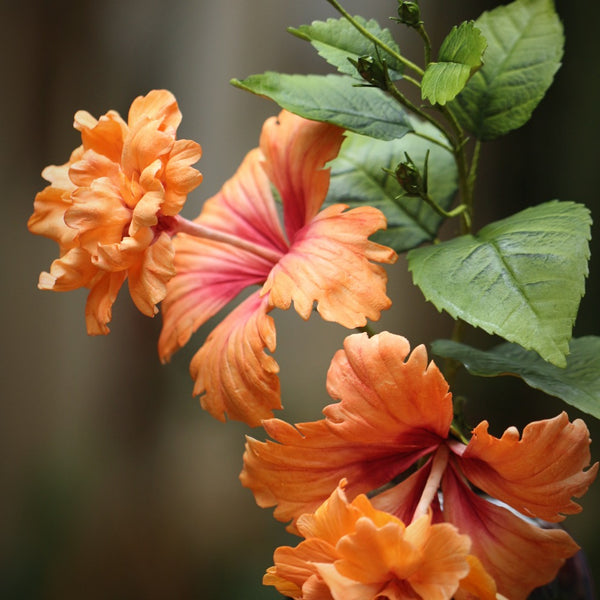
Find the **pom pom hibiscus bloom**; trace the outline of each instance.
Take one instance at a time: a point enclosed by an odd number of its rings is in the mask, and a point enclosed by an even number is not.
[[[176,139],[176,131],[182,115],[172,94],[164,90],[155,90],[133,101],[127,123],[114,111],[110,111],[97,120],[84,110],[75,114],[74,127],[81,132],[82,144],[72,154],[68,162],[60,166],[49,166],[41,174],[51,183],[35,197],[34,212],[27,224],[31,232],[51,238],[59,244],[60,257],[51,264],[50,272],[41,273],[38,288],[59,291],[66,291],[84,287],[90,288],[85,311],[88,334],[105,334],[109,332],[107,324],[111,319],[112,306],[123,283],[128,278],[131,297],[140,311],[151,317],[157,312],[156,304],[165,297],[167,281],[174,275],[172,236],[176,231],[177,219],[188,193],[201,183],[202,175],[190,166],[201,157],[201,147],[194,141]]]
[[[292,305],[305,320],[309,318],[314,305],[323,318],[350,328],[366,325],[367,319],[376,320],[392,303],[386,295],[387,277],[384,268],[373,262],[390,263],[396,260],[395,251],[368,240],[369,236],[387,225],[383,214],[372,206],[347,210],[345,205],[337,204],[320,211],[328,190],[329,172],[324,165],[336,156],[343,139],[343,130],[332,125],[310,121],[282,110],[278,118],[269,118],[263,127],[259,148],[250,151],[235,174],[216,196],[207,201],[194,225],[221,232],[232,240],[245,240],[246,245],[197,236],[192,226],[175,240],[177,275],[169,282],[163,306],[164,325],[159,342],[159,352],[164,362],[188,340],[194,331],[250,285],[261,285],[220,323],[193,358],[190,370],[195,381],[194,393],[201,395],[202,406],[219,419],[232,418],[256,426],[276,408],[281,408],[277,362],[265,350],[275,350],[275,327],[268,313],[275,307],[287,310]],[[284,226],[279,223],[275,193],[281,198]]]
[[[564,412],[556,418],[528,424],[521,437],[513,426],[499,439],[489,435],[487,422],[479,423],[467,444],[449,435],[453,416],[451,395],[445,380],[434,363],[427,364],[426,350],[422,345],[411,351],[405,338],[385,332],[368,339],[366,334],[351,335],[333,359],[327,378],[329,395],[342,401],[325,407],[323,420],[292,426],[276,418],[264,422],[265,430],[276,442],[248,439],[241,478],[244,485],[252,489],[259,506],[277,505],[274,515],[298,528],[297,517],[313,511],[326,500],[342,478],[349,480],[346,491],[350,500],[362,493],[372,493],[373,505],[408,523],[432,511],[434,521],[447,521],[472,539],[471,551],[497,583],[499,593],[513,600],[524,600],[531,590],[552,580],[565,560],[579,548],[564,530],[540,528],[474,492],[474,486],[526,516],[556,522],[582,509],[571,497],[581,497],[597,474],[598,464],[584,472],[590,460],[588,427],[580,419],[570,422]]]
[[[455,527],[447,523],[431,524],[431,513],[423,515],[407,526],[391,514],[375,509],[365,495],[358,495],[350,504],[343,490],[343,482],[313,514],[303,514],[297,521],[298,532],[305,538],[296,548],[282,547],[274,552],[275,565],[268,570],[263,580],[264,585],[273,585],[283,594],[296,600],[332,600],[365,599],[397,600],[422,598],[430,600],[448,600],[453,597],[458,598],[476,597],[482,600],[497,600],[495,583],[476,558],[469,553],[471,542],[468,536],[459,534]]]

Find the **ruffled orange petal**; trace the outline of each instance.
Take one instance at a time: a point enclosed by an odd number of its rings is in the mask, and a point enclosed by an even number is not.
[[[164,203],[162,210],[163,214],[171,216],[178,214],[182,208],[189,193],[202,182],[203,176],[197,169],[190,167],[201,158],[202,153],[200,145],[190,140],[176,140],[169,155],[164,171],[165,189]]]
[[[117,272],[99,272],[96,279],[92,282],[90,292],[87,299],[85,310],[85,316],[87,331],[89,335],[106,335],[110,331],[107,325],[110,321],[112,317],[112,307],[115,301],[119,291],[127,275],[127,271],[121,271]]]
[[[329,405],[323,411],[331,428],[337,435],[349,441],[359,440],[364,444],[376,443],[390,448],[394,447],[403,451],[431,450],[447,437],[453,415],[451,398],[446,381],[434,362],[429,363],[425,346],[417,346],[410,354],[410,344],[405,338],[385,331],[370,338],[366,333],[350,335],[344,341],[344,348],[336,353],[332,361],[327,378],[327,389],[332,398],[342,400],[338,403]]]
[[[50,183],[52,187],[70,192],[74,190],[75,186],[70,178],[70,170],[73,164],[80,160],[84,153],[84,149],[83,146],[79,146],[72,152],[68,162],[62,165],[50,165],[44,168],[42,172],[42,177]]]
[[[145,315],[152,316],[158,312],[157,304],[163,300],[166,295],[167,283],[176,273],[173,265],[174,253],[173,245],[169,235],[162,233],[143,253],[140,260],[131,266],[128,271],[128,282],[130,294],[137,308]]]
[[[531,423],[526,426],[521,437],[515,427],[508,428],[499,440],[487,432],[488,425],[485,421],[476,427],[460,461],[462,469],[471,482],[493,497],[505,502],[524,514],[553,522],[562,521],[565,515],[581,512],[581,507],[570,498],[583,495],[596,476],[598,469],[598,463],[586,471],[582,470],[590,463],[590,441],[589,432],[584,422],[578,419],[570,423],[565,412],[554,418]]]
[[[356,598],[426,598],[430,600],[449,600],[458,588],[460,580],[466,576],[470,569],[467,556],[471,543],[467,536],[459,534],[453,526],[446,524],[431,525],[430,517],[426,515],[407,526],[390,515],[378,525],[366,516],[357,520],[354,529],[341,538],[336,547],[339,558],[331,565],[317,565],[319,572],[335,599]]]
[[[370,338],[359,334],[347,337],[343,349],[336,354],[329,369],[327,384],[330,396],[342,399],[338,404],[332,404],[323,409],[327,419],[293,426],[276,419],[267,421],[262,425],[274,441],[260,442],[248,437],[241,482],[252,490],[259,506],[277,506],[274,514],[277,519],[287,521],[305,512],[313,512],[328,496],[342,478],[348,478],[347,494],[351,498],[378,488],[402,473],[417,460],[437,447],[447,435],[452,417],[452,406],[447,384],[433,362],[428,367],[425,349],[418,346],[409,357],[410,346],[404,338],[386,332]]]
[[[472,540],[471,553],[477,557],[497,585],[498,592],[511,600],[525,600],[532,590],[553,580],[564,561],[578,551],[578,546],[565,531],[557,529],[544,529],[533,525],[503,507],[491,503],[473,493],[464,483],[451,467],[446,473],[443,481],[444,503],[444,513],[446,520],[457,526],[460,531],[470,536]]]
[[[316,215],[325,199],[329,186],[330,170],[324,168],[327,162],[336,157],[343,140],[343,130],[333,125],[307,120],[284,110],[276,117],[269,118],[264,124],[260,140],[260,147],[265,157],[264,168],[269,178],[279,193],[283,204],[285,229],[291,241],[297,232]]]
[[[390,307],[391,301],[386,294],[387,275],[383,267],[370,261],[393,263],[398,256],[392,249],[368,241],[369,235],[386,226],[385,218],[381,212],[371,207],[363,207],[344,212],[345,205],[334,205],[320,212],[296,237],[289,251],[272,270],[261,293],[269,294],[271,303],[278,308],[288,309],[293,301],[295,310],[305,319],[309,318],[315,301],[318,312],[324,319],[337,322],[346,327],[353,328],[366,325],[367,319],[378,320],[382,311]]]
[[[118,242],[122,239],[124,229],[129,223],[132,213],[122,204],[119,189],[106,178],[94,180],[91,186],[77,189],[72,195],[72,204],[65,214],[65,221],[68,226],[77,230],[79,244],[93,255],[95,254],[99,244],[106,244]]]
[[[90,254],[83,249],[74,247],[67,251],[61,258],[54,260],[51,265],[50,272],[42,272],[39,279],[38,288],[43,290],[64,291],[69,291],[89,286],[98,273],[98,269],[92,262]]]
[[[173,94],[167,90],[162,89],[160,90],[153,90],[144,96],[137,97],[132,103],[128,115],[128,124],[130,128],[136,129],[149,121],[157,121],[159,129],[173,135],[181,122],[182,116],[175,98]]]
[[[244,301],[225,318],[209,336],[205,343],[192,359],[190,366],[191,375],[195,381],[194,395],[200,395],[201,406],[219,420],[224,421],[226,415],[231,419],[243,421],[252,426],[260,425],[261,420],[271,417],[273,409],[281,408],[279,389],[278,366],[273,357],[266,353],[265,349],[273,352],[276,344],[275,329],[272,318],[267,314],[268,305],[256,292]]]
[[[58,243],[62,250],[74,246],[74,241],[77,231],[65,224],[64,219],[65,211],[71,207],[72,203],[70,196],[70,192],[52,186],[48,186],[36,195],[34,203],[34,212],[29,219],[27,225],[30,232],[35,234],[40,235],[53,239]]]
[[[174,133],[170,134],[160,130],[160,121],[148,121],[136,129],[131,131],[124,140],[121,162],[121,167],[126,176],[130,176],[141,173],[158,158],[164,158],[171,152],[174,142]]]
[[[455,600],[497,600],[497,588],[494,580],[484,568],[481,562],[474,555],[470,555],[466,557],[470,568],[468,575],[460,581],[459,589],[454,596]]]
[[[123,147],[123,141],[128,131],[127,125],[116,111],[109,111],[98,120],[86,111],[77,111],[74,118],[74,127],[81,132],[83,147],[86,150],[92,150],[96,153],[104,156],[113,162],[119,164],[121,160],[121,155]]]
[[[92,185],[93,181],[102,177],[107,177],[118,184],[120,171],[119,164],[115,162],[103,155],[98,153],[90,149],[83,154],[81,158],[72,164],[69,170],[69,177],[75,186],[80,187],[86,187]]]
[[[335,560],[336,556],[335,548],[325,541],[314,538],[301,542],[297,547],[279,547],[274,554],[274,566],[268,569],[263,579],[263,585],[274,585],[277,590],[285,596],[301,600],[328,600],[332,598],[328,587],[321,578],[317,569],[317,564]]]
[[[342,479],[326,500],[312,513],[306,513],[300,516],[297,521],[297,530],[305,539],[316,538],[322,540],[335,547],[339,540],[350,531],[354,530],[357,520],[365,515],[365,503],[371,517],[377,512],[370,505],[369,501],[363,495],[356,498],[354,503],[349,503],[345,490],[347,486],[347,479]]]

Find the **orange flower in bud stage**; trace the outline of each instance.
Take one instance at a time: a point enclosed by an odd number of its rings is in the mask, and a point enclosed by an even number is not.
[[[395,516],[374,508],[365,495],[358,495],[350,504],[343,490],[344,480],[314,513],[301,515],[297,521],[298,532],[306,539],[296,547],[281,547],[274,552],[275,565],[268,570],[263,580],[264,584],[274,586],[283,594],[296,600],[450,600],[457,592],[467,594],[478,593],[476,597],[488,600],[496,600],[496,586],[477,559],[470,554],[471,541],[468,536],[459,534],[455,527],[447,523],[431,524],[431,514],[423,514],[407,526]]]
[[[259,148],[250,151],[235,174],[212,199],[208,200],[194,225],[223,233],[222,240],[197,237],[193,227],[175,239],[177,275],[169,282],[163,308],[164,323],[159,342],[159,353],[163,362],[188,341],[193,332],[249,286],[260,286],[219,324],[191,361],[191,374],[195,381],[194,394],[201,395],[201,405],[218,419],[225,420],[225,416],[256,426],[276,408],[281,408],[277,363],[265,350],[274,351],[276,343],[274,323],[268,312],[275,307],[287,310],[292,305],[304,319],[308,319],[315,304],[322,317],[350,328],[365,325],[368,319],[376,320],[391,303],[385,292],[387,278],[383,267],[372,262],[392,263],[396,258],[394,251],[368,240],[369,236],[387,225],[383,214],[375,208],[363,207],[350,210],[344,205],[334,205],[320,211],[328,190],[329,172],[324,165],[336,156],[343,139],[343,130],[332,125],[310,121],[284,111],[279,116],[268,119],[263,127]],[[274,193],[281,199],[284,227],[280,223]]]
[[[82,142],[64,165],[47,167],[41,175],[51,183],[36,196],[33,215],[29,218],[28,227],[31,232],[51,238],[59,244],[60,257],[53,262],[49,273],[41,273],[38,288],[65,292],[85,286],[90,289],[85,311],[88,334],[107,334],[113,302],[126,277],[132,299],[142,313],[152,317],[157,311],[156,304],[165,297],[167,281],[174,275],[172,236],[177,230],[177,217],[190,191],[200,184],[203,176],[191,166],[201,157],[201,147],[193,141],[176,139],[176,130],[182,118],[177,103],[170,91],[156,90],[133,101],[127,123],[114,111],[110,111],[97,120],[84,110],[75,114],[74,127],[81,132]]]
[[[314,511],[329,495],[343,477],[348,479],[346,491],[350,500],[362,493],[371,493],[374,507],[393,514],[406,524],[433,510],[433,520],[450,522],[472,539],[471,551],[497,583],[499,593],[513,600],[524,600],[533,589],[552,580],[565,560],[579,548],[564,530],[540,528],[475,493],[474,486],[526,516],[556,522],[582,509],[571,499],[582,495],[596,476],[598,464],[584,472],[590,461],[589,432],[582,420],[569,421],[565,413],[553,419],[534,422],[525,427],[522,435],[512,426],[499,439],[489,435],[487,422],[480,423],[474,430],[467,445],[449,435],[454,411],[447,383],[434,362],[428,364],[426,350],[422,345],[411,351],[406,339],[385,332],[368,339],[367,334],[349,336],[332,361],[327,380],[328,393],[340,402],[324,408],[325,419],[293,426],[275,418],[264,422],[265,431],[276,441],[260,442],[248,437],[241,482],[252,490],[259,506],[276,506],[275,516],[282,521],[292,520],[292,527],[301,514]]]

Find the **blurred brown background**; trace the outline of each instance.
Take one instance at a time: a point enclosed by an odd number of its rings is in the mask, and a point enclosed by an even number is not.
[[[132,98],[158,87],[174,91],[184,116],[178,136],[199,141],[205,153],[199,164],[205,182],[190,196],[184,214],[192,219],[199,212],[202,201],[218,190],[257,141],[263,119],[278,111],[275,105],[230,87],[228,79],[265,71],[327,72],[310,46],[286,33],[285,28],[336,15],[325,0],[262,0],[229,2],[169,0],[26,0],[19,2],[0,1],[0,64],[4,85],[0,100],[3,142],[0,151],[3,191],[0,227],[2,294],[0,320],[2,336],[0,438],[0,599],[124,599],[278,598],[273,589],[261,587],[261,577],[277,545],[294,542],[238,481],[246,428],[236,423],[220,424],[202,411],[192,395],[187,362],[210,328],[203,328],[169,366],[160,366],[155,349],[161,317],[151,320],[136,313],[125,291],[115,306],[109,337],[87,338],[83,321],[84,293],[55,294],[36,290],[37,277],[57,254],[53,242],[28,234],[26,226],[35,193],[45,185],[39,174],[45,165],[63,163],[80,140],[71,126],[74,111],[84,108],[97,117],[113,107],[125,116]],[[597,69],[599,4],[556,2],[568,35],[565,63],[554,85],[528,126],[484,148],[478,192],[481,219],[503,217],[522,207],[555,198],[586,203],[596,215],[600,214],[598,149],[600,84]],[[348,331],[315,318],[306,323],[291,312],[275,314],[286,419],[313,420],[327,400],[324,384],[328,362]],[[507,426],[553,416],[565,406],[507,378],[479,381],[464,376],[461,383],[470,395],[469,413],[473,423],[488,417],[497,436]],[[423,302],[400,261],[390,271],[393,308],[376,327],[406,335],[414,345],[447,335],[452,324]],[[455,0],[421,0],[422,10],[435,45],[452,25],[497,5],[495,1]],[[584,513],[566,521],[570,530],[589,555],[593,570],[600,572],[599,481],[583,500]],[[588,289],[576,328],[576,334],[599,334],[599,249],[595,241]],[[348,10],[384,22],[395,13],[395,0],[347,0]],[[398,41],[414,59],[417,35],[398,27]],[[598,443],[600,428],[590,417],[587,421]],[[595,461],[600,457],[599,444],[592,447]],[[470,339],[490,344],[476,332]]]

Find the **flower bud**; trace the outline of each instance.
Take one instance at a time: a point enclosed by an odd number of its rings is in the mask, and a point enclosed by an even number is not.
[[[374,58],[371,56],[361,56],[356,61],[349,58],[350,62],[354,65],[361,77],[374,87],[377,87],[383,90],[386,90],[388,86],[388,79],[384,62],[378,58]]]
[[[422,22],[420,19],[420,10],[418,5],[416,2],[399,0],[398,7],[398,21],[412,27],[418,27]]]
[[[394,173],[398,182],[407,195],[412,196],[420,196],[423,191],[423,180],[419,171],[419,170],[410,158],[406,156],[407,160],[400,163],[397,166]]]

